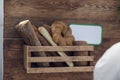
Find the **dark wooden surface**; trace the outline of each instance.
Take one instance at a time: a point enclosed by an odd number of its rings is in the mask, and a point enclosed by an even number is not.
[[[42,25],[44,23],[50,24],[55,20],[62,20],[67,22],[68,24],[72,23],[76,23],[95,24],[99,24],[103,26],[103,41],[102,45],[98,46],[95,46],[95,50],[94,53],[95,57],[95,61],[94,64],[96,63],[98,59],[102,56],[106,49],[107,49],[114,44],[120,41],[120,24],[118,20],[118,13],[117,8],[120,4],[120,1],[118,0],[4,0],[4,14],[5,12],[4,19],[5,17],[4,24],[4,80],[91,80],[94,78],[93,77],[92,73],[74,73],[46,74],[27,74],[23,67],[23,45],[24,43],[22,39],[18,34],[14,27],[15,27],[16,24],[22,20],[26,19],[30,19],[32,23],[38,26]]]

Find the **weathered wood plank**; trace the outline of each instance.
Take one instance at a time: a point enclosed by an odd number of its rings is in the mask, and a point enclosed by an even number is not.
[[[40,80],[38,79],[47,80],[57,80],[55,79],[60,80],[62,80],[60,79],[64,80],[64,77],[69,78],[69,80],[80,80],[87,79],[85,80],[90,79],[92,80],[92,75],[93,77],[92,73],[58,73],[44,74],[27,74],[25,69],[24,69],[22,64],[22,60],[17,61],[13,60],[15,61],[8,61],[8,63],[4,63],[5,68],[4,72],[5,70],[4,76],[4,80],[27,80],[25,79],[32,80]],[[85,76],[87,77],[82,77]]]
[[[5,62],[9,61],[10,60],[22,60],[23,58],[23,52],[22,54],[23,50],[23,44],[24,44],[23,40],[4,40],[3,45],[4,48],[3,49],[4,55],[3,53],[4,57],[5,58],[3,58]]]
[[[53,47],[49,46],[43,46],[45,47],[41,46],[27,46],[29,51],[31,52],[42,51],[94,51],[94,47],[92,46],[51,46]]]
[[[58,73],[63,72],[61,73],[66,72],[89,72],[93,71],[94,67],[92,66],[88,66],[90,67],[66,67],[62,68],[58,67],[50,68],[28,68],[27,73]]]
[[[117,16],[115,15],[117,14],[116,10],[119,5],[120,0],[99,0],[101,1],[97,0],[43,0],[45,1],[41,0],[30,0],[32,1],[26,0],[5,0],[5,16],[24,17],[24,16],[33,17],[39,17],[37,16],[41,17],[54,18],[73,18],[77,19],[82,18],[91,18],[91,19],[93,18],[100,19],[98,18],[103,19],[116,19]]]
[[[6,62],[10,60],[10,61],[15,60],[22,60],[23,58],[23,44],[24,46],[23,40],[13,40],[15,39],[11,40],[6,40],[5,38],[4,43],[4,50],[3,48],[4,52],[4,61]],[[100,56],[101,58],[101,56],[105,51],[106,50],[111,46],[116,43],[119,42],[120,42],[120,38],[115,38],[117,39],[111,38],[104,38],[103,41],[102,45],[98,46],[95,46],[95,48],[93,54],[95,55],[94,59],[95,57],[95,64],[96,62],[99,58]]]
[[[40,79],[44,80],[51,79],[49,80],[54,80],[58,79],[59,80],[63,79],[64,80],[64,79],[67,80],[64,78],[59,79],[59,77],[63,77],[62,73],[61,75],[59,74],[27,74],[25,69],[24,69],[22,64],[22,60],[16,61],[18,60],[14,60],[12,61],[8,61],[5,63],[4,64],[4,79],[2,80],[27,80],[25,79],[32,80],[39,80]],[[71,74],[67,74],[65,75],[64,73],[64,77],[68,78]]]
[[[119,34],[120,32],[119,23],[116,22],[118,21],[112,20],[107,19],[109,20],[102,20],[94,19],[96,20],[88,19],[61,19],[62,20],[68,23],[69,24],[73,23],[80,24],[100,24],[103,28],[103,37],[106,38],[120,38],[120,34]],[[29,18],[25,17],[5,17],[5,21],[4,34],[4,38],[20,38],[20,36],[15,29],[16,28],[14,28],[16,24],[17,24],[21,21],[25,19],[30,19],[30,20],[32,23],[33,24],[37,26],[40,26],[44,24],[51,24],[53,21],[58,20],[60,19],[54,19],[44,18],[42,18],[42,19],[38,17],[37,18],[29,17],[31,18],[27,17]]]
[[[28,60],[28,62],[61,62],[65,61],[62,57],[29,57]],[[94,56],[71,56],[73,57],[69,57],[66,61],[92,61],[94,60]]]
[[[68,78],[70,80],[90,80],[88,79],[92,80],[92,75],[93,77],[92,73],[67,73],[57,74],[59,73],[53,74],[27,74],[25,68],[24,70],[23,61],[23,46],[24,44],[22,40],[10,39],[12,40],[5,39],[4,42],[4,55],[3,53],[4,57],[4,80],[27,80],[25,79],[34,80],[39,80],[40,77],[43,80],[47,80],[47,79],[51,80],[55,80],[60,78],[60,80],[65,78],[64,77]],[[117,39],[111,38],[104,38],[103,40],[103,44],[99,46],[95,46],[95,49],[93,53],[95,57],[93,58],[95,58],[94,63],[95,64],[98,60],[109,47],[116,43],[120,41],[120,38],[115,38]],[[55,78],[53,77],[56,76]],[[85,76],[87,77],[84,77]]]
[[[23,51],[24,57],[23,55],[24,66],[26,70],[28,65],[27,62],[29,61],[27,60],[28,56],[27,58],[28,54],[25,54],[30,52],[28,52],[28,47],[25,47],[24,45]],[[31,55],[30,53],[29,56],[30,55]]]

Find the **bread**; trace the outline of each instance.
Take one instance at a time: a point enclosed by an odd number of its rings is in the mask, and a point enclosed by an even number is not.
[[[51,26],[52,38],[55,43],[60,46],[72,46],[73,45],[74,37],[72,34],[72,31],[70,27],[66,25],[63,21],[55,21]]]

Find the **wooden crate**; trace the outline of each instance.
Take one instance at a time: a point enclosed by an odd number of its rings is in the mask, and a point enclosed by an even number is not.
[[[31,52],[46,51],[50,51],[48,52],[53,51],[85,51],[89,52],[94,50],[94,47],[92,46],[31,46],[25,45],[24,48],[24,66],[27,71],[27,73],[52,73],[67,72],[92,72],[94,68],[94,66],[92,65],[86,66],[82,66],[68,67],[62,66],[64,67],[46,67],[32,68],[31,65],[32,62],[64,62],[62,61],[66,62],[65,61],[62,57],[58,56],[50,57],[31,57]],[[93,62],[94,60],[94,56],[90,54],[89,56],[68,56],[67,61],[86,61]]]

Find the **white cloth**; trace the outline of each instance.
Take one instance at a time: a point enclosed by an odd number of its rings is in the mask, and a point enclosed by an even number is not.
[[[109,48],[99,60],[96,64],[95,66],[94,73],[94,80],[120,80],[120,42],[115,44],[110,48]]]

